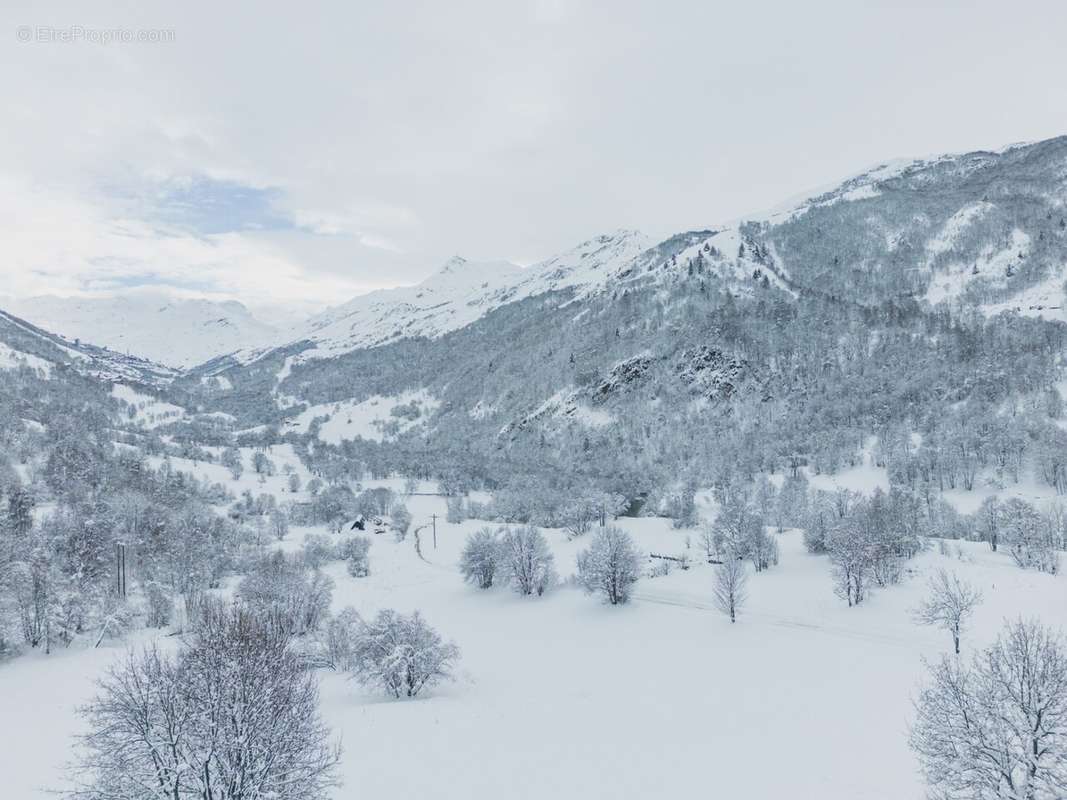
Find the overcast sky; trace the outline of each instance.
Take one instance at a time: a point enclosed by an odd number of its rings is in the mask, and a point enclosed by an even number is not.
[[[1067,134],[1067,3],[665,2],[350,2],[285,5],[219,2],[23,4],[8,0],[0,14],[0,80],[5,118],[0,128],[0,297],[161,289],[240,301],[260,310],[278,304],[307,310],[372,288],[417,282],[452,255],[530,263],[604,231],[633,227],[657,236],[742,216],[888,159],[985,148]],[[111,30],[173,32],[170,42],[89,42]],[[79,41],[37,41],[67,32]]]

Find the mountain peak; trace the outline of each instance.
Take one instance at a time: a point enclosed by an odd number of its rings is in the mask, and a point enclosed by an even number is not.
[[[424,287],[431,287],[446,284],[450,286],[464,284],[475,286],[487,281],[496,282],[521,270],[520,266],[504,260],[478,262],[469,260],[461,256],[456,255],[447,260],[437,272],[420,285]]]
[[[439,271],[442,274],[454,274],[460,271],[469,263],[467,259],[459,255],[454,255],[446,261]]]

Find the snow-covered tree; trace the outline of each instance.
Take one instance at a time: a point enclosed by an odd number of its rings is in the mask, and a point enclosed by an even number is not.
[[[596,533],[589,547],[577,556],[577,567],[579,580],[588,592],[600,594],[612,605],[625,603],[629,600],[632,588],[640,576],[640,556],[629,534],[617,526],[608,526]]]
[[[460,569],[465,581],[472,583],[484,590],[491,587],[500,570],[503,554],[500,537],[497,531],[487,527],[469,535],[460,558]]]
[[[982,593],[954,574],[950,574],[945,570],[939,570],[929,582],[929,594],[915,611],[915,619],[920,624],[941,627],[951,634],[956,655],[960,653],[960,636],[973,613],[982,600]]]
[[[149,580],[143,585],[147,604],[146,613],[146,626],[156,628],[161,628],[169,625],[174,613],[174,601],[163,585],[154,580]]]
[[[922,771],[935,796],[956,800],[1052,800],[1067,796],[1067,654],[1061,637],[1035,622],[1010,623],[996,643],[974,657],[969,665],[950,655],[929,667],[929,679],[916,700],[916,718],[910,734],[910,743],[920,760]]]
[[[336,671],[349,671],[352,667],[356,644],[363,622],[362,618],[354,608],[348,606],[332,617],[322,628],[317,637],[318,649],[315,658],[316,665]]]
[[[334,771],[339,754],[319,716],[317,681],[278,628],[243,609],[217,606],[201,613],[189,645],[172,658],[153,647],[131,654],[99,683],[99,693],[82,711],[90,731],[81,739],[79,786],[70,796],[79,800],[126,800],[130,798],[163,798],[282,797],[297,800],[318,800],[336,784]]]
[[[253,468],[257,475],[262,477],[275,475],[276,466],[274,462],[269,458],[265,452],[261,451],[256,451],[253,456]]]
[[[835,593],[851,606],[859,605],[867,595],[872,568],[872,561],[870,544],[865,537],[848,525],[838,524],[832,530],[827,543],[832,569]]]
[[[453,643],[445,643],[437,632],[426,623],[419,612],[406,616],[389,609],[380,611],[373,621],[364,622],[358,630],[351,660],[351,668],[357,680],[366,685],[379,687],[396,698],[416,696],[422,690],[452,676],[452,669],[459,656],[459,648]]]
[[[1000,538],[1002,511],[1001,503],[995,495],[985,499],[982,503],[977,514],[980,532],[983,538],[989,545],[993,552],[997,552]]]
[[[231,476],[234,480],[239,479],[243,473],[244,468],[240,452],[236,447],[227,447],[223,452],[220,461],[223,466],[230,470]]]
[[[345,559],[348,573],[354,577],[366,577],[370,574],[369,553],[372,542],[368,536],[354,536],[347,540],[342,546],[341,552]]]
[[[520,526],[512,528],[506,528],[501,539],[501,577],[506,579],[520,595],[542,595],[556,580],[553,555],[543,534],[537,528],[530,526]]]
[[[396,533],[396,537],[400,542],[405,539],[412,522],[412,517],[406,506],[396,501],[390,509],[390,522],[391,526]]]
[[[309,569],[316,570],[320,569],[329,562],[339,557],[340,551],[344,544],[335,544],[335,538],[325,534],[310,534],[305,537],[301,551],[304,563]]]
[[[770,504],[772,494],[770,484],[764,482],[758,485],[764,488],[754,494],[746,487],[735,486],[723,487],[717,492],[720,503],[720,508],[712,529],[714,543],[721,559],[742,558],[751,560],[757,573],[778,563],[779,555],[777,542],[767,531],[765,520],[755,499]]]
[[[269,526],[271,534],[279,541],[284,540],[289,531],[289,519],[287,513],[281,509],[275,508],[269,514]]]
[[[308,572],[301,557],[291,558],[282,552],[275,552],[256,562],[238,587],[237,594],[254,612],[270,620],[289,635],[300,635],[315,630],[327,617],[334,583],[319,571]]]
[[[1029,504],[1018,498],[1011,498],[1002,505],[1001,518],[1004,543],[1012,557],[1019,566],[1026,569],[1033,569],[1053,574],[1059,572],[1060,558],[1058,549],[1062,543],[1057,541],[1057,537],[1048,520]]]
[[[564,504],[560,512],[562,526],[570,538],[580,537],[586,534],[601,515],[601,506],[597,499],[590,495],[581,495]]]

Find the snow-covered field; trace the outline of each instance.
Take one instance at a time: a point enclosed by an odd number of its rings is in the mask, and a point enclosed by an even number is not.
[[[951,543],[952,556],[939,555],[936,546],[914,561],[902,585],[877,592],[861,607],[850,609],[833,595],[826,558],[806,554],[797,530],[781,534],[781,565],[749,579],[749,603],[734,626],[711,607],[712,565],[640,580],[633,603],[612,608],[566,584],[541,599],[521,598],[503,589],[479,590],[462,583],[455,564],[466,536],[484,523],[447,524],[444,497],[416,495],[408,498],[424,559],[415,554],[414,535],[399,544],[388,534],[373,537],[370,578],[351,578],[338,561],[326,568],[335,582],[334,607],[354,606],[365,615],[386,607],[408,612],[416,609],[463,650],[458,679],[413,700],[390,701],[331,673],[322,673],[322,713],[344,746],[341,798],[357,794],[377,798],[626,798],[714,796],[746,798],[919,798],[924,795],[906,739],[911,697],[923,673],[922,659],[935,657],[951,645],[947,634],[913,625],[909,613],[925,592],[925,574],[945,566],[982,589],[986,598],[963,645],[968,648],[991,641],[1004,619],[1029,614],[1058,625],[1067,606],[1067,578],[1022,571],[981,544]],[[5,798],[42,798],[62,781],[61,765],[69,759],[72,734],[80,729],[73,709],[92,694],[93,679],[148,633],[122,644],[23,657],[0,668],[0,695],[4,700],[0,766]],[[671,530],[667,519],[621,519],[644,551],[690,555],[697,562],[697,531]],[[547,530],[562,578],[574,572],[574,556],[586,544]],[[295,550],[309,529],[294,529],[283,547]],[[437,513],[437,548],[428,524]]]
[[[385,397],[376,395],[361,401],[348,400],[311,406],[289,422],[290,430],[299,433],[306,433],[315,418],[324,419],[317,435],[322,441],[333,444],[358,438],[380,441],[387,437],[387,426],[394,425],[396,429],[389,435],[394,436],[418,425],[439,406],[440,402],[423,390],[404,392],[395,396]],[[419,416],[413,419],[391,414],[392,410],[399,406],[411,406],[418,409]]]

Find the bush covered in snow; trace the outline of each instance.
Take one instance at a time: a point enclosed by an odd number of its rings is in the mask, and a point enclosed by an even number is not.
[[[501,574],[520,595],[541,595],[556,582],[556,575],[553,556],[544,535],[536,528],[531,525],[505,529],[501,542]]]
[[[372,542],[368,536],[354,536],[345,541],[339,548],[340,555],[346,562],[346,567],[349,574],[354,577],[366,577],[370,574],[369,553]]]
[[[394,697],[415,697],[422,689],[452,677],[452,669],[459,656],[459,649],[455,644],[444,642],[438,633],[426,623],[419,612],[406,616],[392,610],[381,610],[373,621],[362,622],[358,627],[351,655],[350,666],[357,680],[366,685],[380,688]]]
[[[460,569],[465,580],[483,589],[489,589],[500,572],[504,553],[499,532],[487,527],[472,534],[468,537],[460,559]]]
[[[338,557],[338,549],[335,538],[325,534],[308,534],[305,539],[302,546],[302,554],[305,565],[312,570],[317,570]]]

